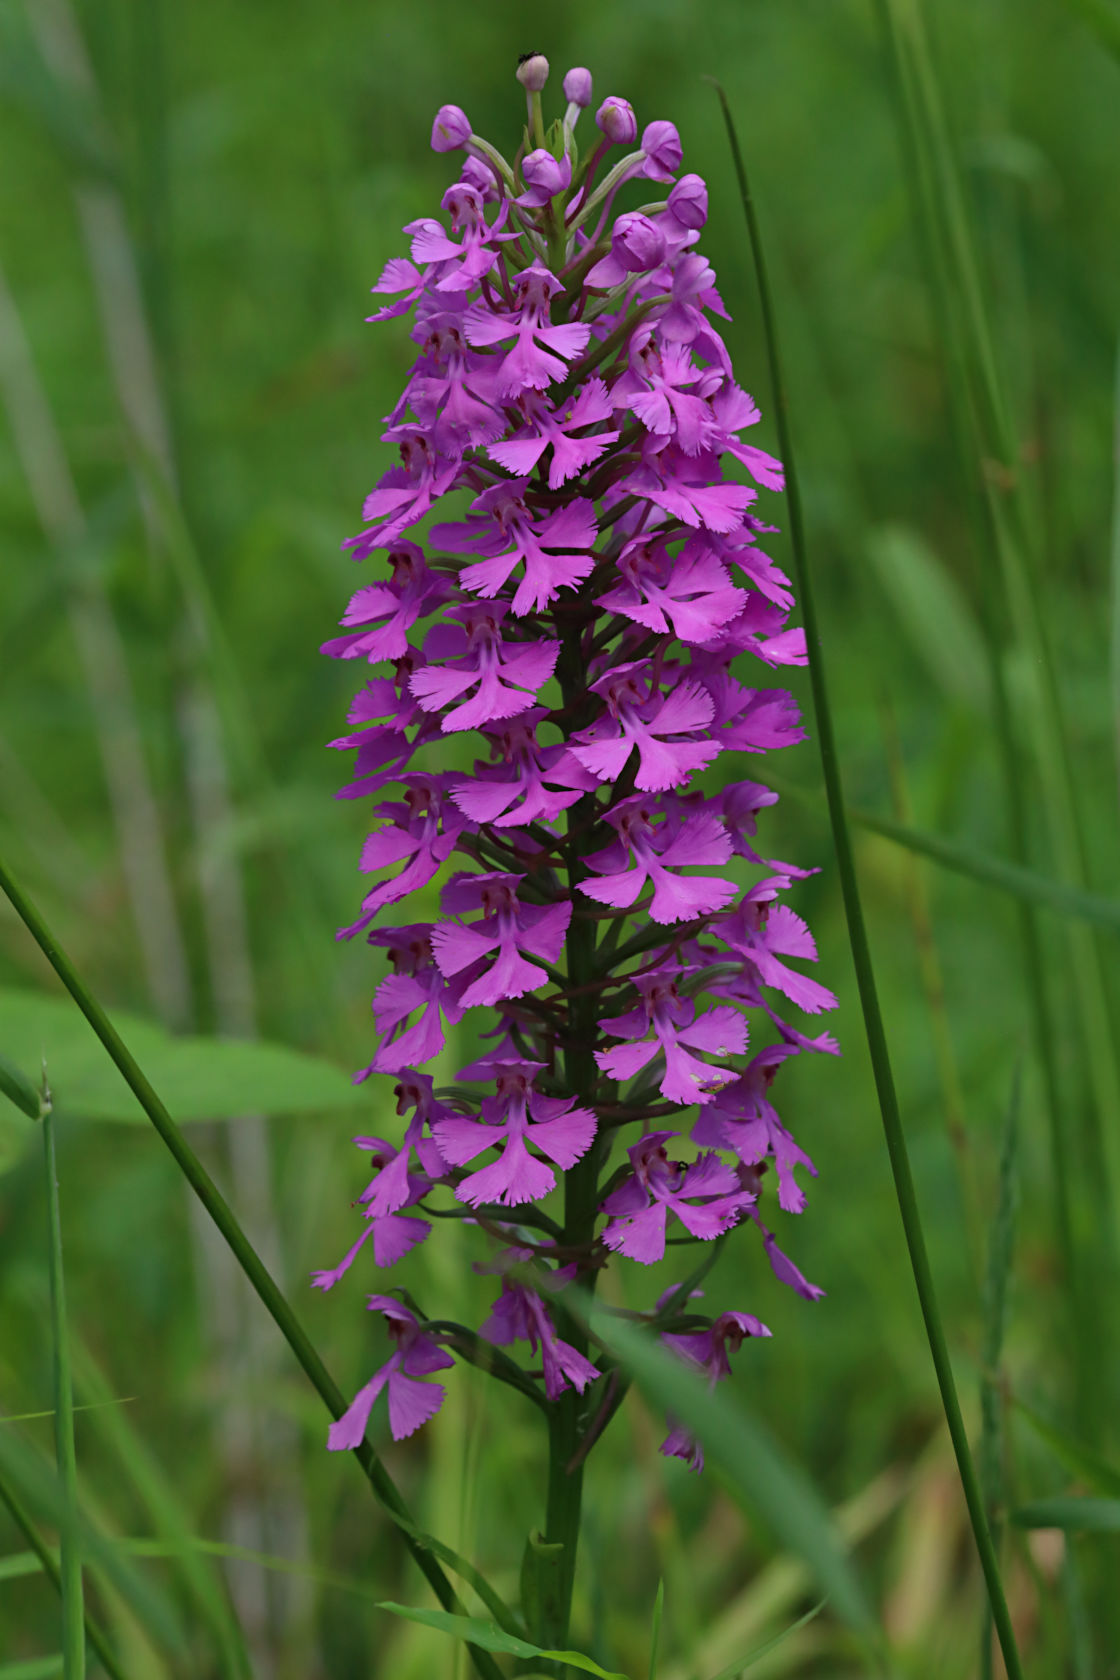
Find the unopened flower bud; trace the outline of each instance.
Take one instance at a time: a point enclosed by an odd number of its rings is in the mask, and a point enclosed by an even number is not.
[[[547,58],[539,52],[530,52],[520,56],[516,73],[519,82],[530,93],[539,93],[545,86],[549,72],[549,64]]]
[[[658,120],[649,124],[643,132],[641,146],[646,162],[642,172],[646,178],[661,181],[668,181],[674,178],[682,160],[682,148],[677,129],[670,121]]]
[[[497,179],[493,168],[483,159],[471,154],[465,159],[460,178],[463,183],[474,188],[481,196],[485,202],[491,202],[499,197]]]
[[[557,194],[566,190],[571,184],[572,170],[570,157],[566,156],[561,160],[554,158],[550,152],[543,148],[532,151],[522,162],[522,173],[527,189],[515,202],[525,207],[540,207],[548,203]]]
[[[609,96],[596,112],[596,125],[612,144],[632,145],[637,136],[636,118],[632,107],[628,101],[616,96]]]
[[[702,178],[693,172],[681,177],[668,195],[667,208],[676,221],[686,228],[697,230],[703,227],[707,219],[708,209],[708,196],[706,186]]]
[[[590,105],[592,96],[592,74],[585,68],[576,68],[570,69],[563,80],[563,90],[566,100],[584,110]]]
[[[433,125],[431,139],[432,149],[438,152],[448,152],[464,147],[471,135],[471,124],[462,109],[455,105],[443,105],[437,113]]]
[[[664,234],[652,220],[637,211],[621,215],[616,222],[612,237],[612,253],[627,271],[632,273],[645,272],[656,267],[666,256],[666,243]]]

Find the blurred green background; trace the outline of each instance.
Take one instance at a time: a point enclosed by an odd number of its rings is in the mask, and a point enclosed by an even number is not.
[[[264,1038],[354,1068],[369,1061],[378,954],[331,936],[354,912],[363,809],[332,798],[352,674],[318,656],[356,580],[339,548],[392,452],[377,439],[411,357],[404,322],[367,328],[368,292],[411,218],[434,213],[456,166],[427,150],[432,113],[449,100],[511,155],[524,114],[512,67],[526,47],[547,52],[555,80],[577,63],[648,119],[670,116],[712,197],[703,249],[718,271],[738,378],[763,404],[759,442],[775,448],[752,268],[718,104],[704,74],[724,80],[760,207],[774,280],[848,796],[854,805],[1114,896],[1120,883],[1109,579],[1120,226],[1120,9],[1106,0],[941,1],[868,0],[571,0],[530,25],[523,5],[270,0],[5,0],[0,12],[0,844],[103,1001],[181,1031]],[[255,1302],[247,1301],[152,1133],[84,1116],[61,1089],[60,1177],[85,1501],[107,1535],[163,1540],[179,1558],[136,1564],[180,1626],[162,1642],[124,1590],[103,1586],[94,1600],[138,1677],[224,1675],[215,1582],[226,1579],[260,1677],[445,1676],[466,1672],[450,1644],[375,1612],[376,1598],[428,1599],[352,1463],[324,1452],[325,1417]],[[1011,1169],[1018,1205],[1005,1332],[987,1425],[1000,1510],[1053,1495],[1104,1492],[1117,1457],[1115,938],[1045,908],[1024,921],[1016,900],[860,828],[858,857],[908,1135],[966,1413],[978,1436],[987,1316],[981,1283],[1000,1201],[999,1155],[1017,1067],[1024,1077]],[[776,761],[795,793],[765,818],[765,850],[821,868],[794,900],[816,931],[845,1057],[783,1073],[779,1107],[821,1171],[801,1220],[775,1213],[781,1241],[828,1296],[812,1307],[775,1282],[755,1242],[732,1243],[706,1286],[711,1305],[756,1311],[775,1335],[739,1355],[737,1387],[813,1477],[857,1545],[902,1674],[980,1675],[981,1594],[900,1231],[864,1044],[813,744]],[[635,1401],[591,1461],[576,1634],[604,1663],[643,1674],[656,1581],[667,1586],[661,1675],[707,1677],[793,1620],[815,1597],[803,1571],[717,1487],[656,1455],[661,1420]],[[350,1133],[384,1128],[389,1098],[373,1083],[357,1109],[242,1117],[191,1131],[344,1388],[366,1380],[379,1346],[360,1305],[369,1270],[324,1298],[305,1288],[358,1234],[350,1204],[364,1182]],[[514,1592],[523,1536],[541,1519],[542,1440],[517,1398],[460,1367],[438,1425],[385,1455],[422,1520]],[[1116,1536],[1050,1528],[1005,1537],[1008,1588],[1030,1675],[1120,1674]],[[48,1412],[51,1393],[43,1172],[30,1127],[0,1120],[0,1418]],[[0,1509],[0,1666],[57,1650],[57,1600],[46,1580],[4,1567],[25,1543]],[[448,1224],[396,1273],[436,1314],[477,1321],[491,1287],[470,1274],[478,1239]],[[751,1672],[834,1677],[864,1672],[827,1610]],[[0,987],[58,989],[8,907],[0,907]],[[181,1550],[184,1534],[288,1560],[288,1572]],[[0,1425],[29,1461],[51,1449],[50,1419]],[[889,15],[903,44],[905,108],[883,25]],[[1062,720],[1038,657],[1053,652]],[[908,152],[906,108],[926,131]]]

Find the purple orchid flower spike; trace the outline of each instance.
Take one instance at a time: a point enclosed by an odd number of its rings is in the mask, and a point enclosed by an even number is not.
[[[805,739],[798,706],[773,673],[807,659],[790,580],[768,553],[768,501],[785,483],[722,334],[728,313],[701,244],[710,209],[704,180],[684,166],[678,129],[612,95],[593,109],[590,71],[568,71],[558,121],[543,118],[548,61],[537,52],[522,59],[513,163],[449,104],[436,114],[431,145],[451,166],[439,204],[417,204],[401,250],[374,282],[375,322],[409,320],[414,359],[381,433],[393,450],[343,551],[371,567],[322,651],[334,659],[380,665],[357,695],[335,747],[357,755],[339,798],[372,800],[361,842],[361,908],[339,937],[362,940],[372,959],[372,1044],[356,1082],[368,1081],[372,1115],[358,1140],[373,1170],[353,1191],[358,1235],[339,1264],[312,1277],[322,1291],[367,1266],[409,1268],[409,1254],[449,1217],[494,1251],[502,1290],[480,1332],[497,1349],[476,1361],[506,1376],[523,1350],[552,1434],[553,1460],[578,1479],[587,1450],[614,1412],[616,1381],[572,1304],[602,1266],[653,1265],[682,1244],[727,1238],[766,1288],[780,1282],[808,1301],[822,1295],[778,1244],[779,1219],[802,1213],[813,1163],[778,1104],[779,1071],[794,1055],[839,1053],[835,1038],[786,1018],[833,1009],[835,996],[805,970],[818,956],[808,925],[789,903],[812,869],[767,857],[767,755]],[[397,1439],[436,1413],[444,1390],[430,1378],[480,1342],[469,1327],[427,1329],[419,1311],[374,1294],[396,1347],[331,1433],[332,1448],[356,1445],[383,1390]],[[742,1342],[770,1333],[745,1311],[709,1316],[689,1308],[648,1328],[715,1383]],[[702,1446],[675,1420],[661,1451],[700,1467]],[[467,1045],[452,1084],[434,1071],[453,1045]],[[620,189],[641,182],[648,203],[616,209]]]

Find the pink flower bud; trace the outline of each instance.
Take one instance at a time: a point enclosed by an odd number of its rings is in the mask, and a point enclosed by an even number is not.
[[[664,235],[657,224],[641,213],[633,212],[621,215],[616,222],[612,237],[612,253],[625,269],[632,273],[645,272],[658,266],[665,259],[666,243]]]
[[[610,96],[603,102],[596,114],[596,125],[612,144],[631,145],[637,137],[637,125],[633,109],[629,102],[617,96]]]
[[[539,93],[545,86],[549,72],[549,64],[547,58],[539,52],[532,52],[520,56],[516,73],[519,82],[530,93]]]
[[[708,209],[708,198],[706,186],[702,178],[690,172],[681,177],[668,196],[667,205],[670,214],[683,226],[692,230],[697,230],[703,227],[707,219]]]
[[[592,97],[592,74],[585,68],[573,68],[566,75],[563,82],[563,90],[566,100],[582,109],[588,108]]]
[[[540,207],[550,202],[553,197],[567,189],[571,185],[572,171],[570,158],[566,156],[561,160],[556,159],[544,148],[534,150],[523,160],[522,173],[527,189],[516,201],[520,205],[530,207]]]
[[[460,107],[451,104],[440,107],[433,124],[431,139],[432,149],[438,152],[446,152],[461,149],[470,138],[471,130],[470,122]]]
[[[658,120],[647,125],[642,137],[641,148],[646,158],[643,174],[649,179],[664,181],[672,180],[680,166],[683,154],[677,129],[670,121]]]

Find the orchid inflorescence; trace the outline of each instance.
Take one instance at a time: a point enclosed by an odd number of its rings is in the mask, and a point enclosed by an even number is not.
[[[365,1228],[340,1265],[313,1280],[330,1289],[369,1244],[378,1268],[390,1268],[431,1232],[430,1214],[456,1212],[486,1233],[501,1292],[480,1332],[424,1317],[411,1300],[371,1294],[397,1349],[329,1432],[332,1449],[358,1446],[382,1389],[394,1438],[406,1437],[438,1410],[445,1390],[430,1376],[466,1357],[549,1403],[577,1391],[580,1439],[589,1444],[611,1413],[617,1388],[563,1291],[591,1287],[612,1254],[646,1266],[664,1258],[667,1241],[710,1243],[742,1222],[756,1226],[776,1276],[810,1300],[820,1294],[782,1252],[760,1213],[763,1176],[773,1162],[779,1208],[797,1214],[805,1203],[794,1169],[815,1170],[773,1108],[770,1085],[781,1063],[802,1051],[837,1052],[832,1036],[808,1037],[778,1015],[773,992],[810,1014],[836,1005],[832,993],[781,959],[816,959],[812,934],[780,896],[809,872],[755,851],[757,814],[777,799],[762,783],[704,777],[721,755],[766,752],[803,739],[797,706],[785,690],[741,682],[731,666],[744,655],[771,666],[806,663],[803,633],[785,626],[794,599],[786,576],[761,550],[756,487],[782,489],[781,463],[739,436],[760,414],[738,383],[712,317],[729,319],[698,241],[708,213],[705,182],[681,170],[681,141],[667,120],[639,129],[627,101],[611,96],[596,111],[597,144],[581,157],[574,130],[592,95],[586,69],[565,76],[566,113],[546,133],[540,111],[547,62],[537,53],[518,67],[529,105],[525,141],[512,166],[450,105],[435,117],[433,149],[466,153],[462,171],[441,200],[447,219],[410,222],[411,259],[390,260],[373,291],[387,299],[371,321],[414,315],[415,362],[383,435],[401,454],[364,503],[365,530],[345,544],[356,560],[384,554],[388,570],[353,595],[328,655],[390,665],[357,693],[340,747],[357,749],[356,769],[339,797],[376,799],[360,868],[374,879],[353,925],[391,965],[372,998],[380,1044],[362,1074],[393,1078],[404,1138],[357,1137],[374,1170],[359,1199]],[[702,1264],[643,1314],[670,1349],[715,1381],[729,1373],[728,1350],[770,1331],[748,1312],[697,1313]],[[460,857],[468,865],[444,880],[438,920],[386,925],[383,918]],[[475,1028],[480,1053],[443,1088],[425,1071],[461,1022]],[[615,214],[619,192],[643,181],[670,188],[664,199]],[[481,737],[473,771],[447,769],[449,736]],[[674,1420],[661,1451],[702,1465],[700,1445]],[[525,1340],[541,1368],[528,1372],[500,1350]],[[748,1057],[748,1010],[767,1040]],[[451,497],[453,518],[419,529]],[[563,1184],[563,1212],[541,1206]],[[736,462],[753,483],[724,474]]]

